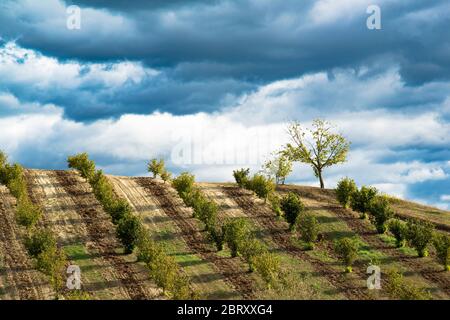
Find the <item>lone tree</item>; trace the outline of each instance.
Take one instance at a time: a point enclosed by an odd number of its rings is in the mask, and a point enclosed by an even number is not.
[[[332,125],[326,121],[318,119],[313,120],[312,129],[304,129],[299,122],[294,122],[288,125],[288,133],[293,143],[288,143],[283,153],[292,161],[297,161],[311,165],[317,178],[319,179],[321,188],[324,188],[323,173],[323,169],[346,161],[348,151],[349,151],[350,144],[342,135],[332,132]]]

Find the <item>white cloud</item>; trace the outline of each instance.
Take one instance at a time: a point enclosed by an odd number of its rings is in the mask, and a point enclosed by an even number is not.
[[[364,111],[352,113],[344,112],[339,116],[336,117],[336,123],[342,132],[348,132],[351,140],[356,143],[370,143],[371,146],[390,147],[400,147],[409,144],[438,144],[442,145],[450,142],[450,124],[441,121],[438,113],[433,111],[420,114],[406,114],[390,112],[382,109],[377,111]]]
[[[5,92],[0,92],[0,109],[6,108],[17,109],[20,105],[20,103],[18,99],[13,95],[9,93]]]
[[[401,199],[405,199],[407,194],[407,186],[406,184],[402,184],[396,183],[398,184],[392,183],[377,183],[372,185],[375,187],[383,193],[384,193],[397,197]]]
[[[341,19],[346,21],[358,14],[362,16],[366,14],[366,10],[367,6],[371,4],[371,1],[365,0],[321,0],[315,2],[309,13],[309,18],[316,24],[333,23]]]
[[[33,50],[25,49],[18,46],[13,42],[9,42],[0,48],[0,72],[3,76],[0,79],[0,84],[9,85],[21,85],[34,86],[40,89],[56,89],[61,88],[70,89],[74,89],[82,85],[101,85],[107,87],[117,87],[121,86],[128,81],[139,83],[145,77],[151,77],[160,74],[156,70],[144,67],[141,63],[128,61],[112,63],[95,63],[83,64],[76,62],[61,62],[54,58],[47,57]]]
[[[441,195],[440,199],[441,201],[450,202],[450,195]]]

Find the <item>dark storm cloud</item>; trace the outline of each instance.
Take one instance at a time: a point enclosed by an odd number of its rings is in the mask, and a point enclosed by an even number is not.
[[[21,84],[8,84],[7,91],[20,99],[21,104],[31,104],[37,100],[41,104],[52,104],[63,107],[66,117],[79,121],[88,122],[103,118],[117,118],[124,114],[149,114],[155,111],[169,111],[175,115],[182,115],[200,112],[214,112],[225,105],[230,97],[236,97],[245,92],[253,90],[257,87],[252,83],[228,79],[214,79],[207,81],[193,81],[185,82],[175,81],[164,76],[157,76],[153,77],[145,77],[140,83],[129,83],[118,86],[108,87],[101,84],[91,85],[82,83],[76,88],[44,88],[37,86],[29,86]],[[3,108],[0,100],[0,116],[24,113],[25,109]],[[5,81],[0,80],[0,93],[2,88]]]
[[[45,55],[56,57],[61,61],[76,60],[82,63],[123,61],[127,60],[143,62],[147,66],[161,70],[163,76],[112,90],[104,90],[88,85],[82,88],[44,92],[22,87],[7,88],[25,101],[57,104],[63,107],[68,117],[79,120],[92,120],[129,113],[147,113],[157,110],[180,114],[202,111],[210,112],[219,109],[226,97],[239,95],[268,82],[300,76],[306,73],[326,71],[332,76],[334,68],[358,68],[377,65],[367,76],[397,64],[404,81],[409,85],[420,85],[433,81],[444,81],[450,79],[450,40],[448,35],[450,6],[446,1],[392,1],[381,4],[383,30],[371,31],[366,28],[366,10],[354,15],[341,14],[334,20],[317,23],[310,14],[315,1],[200,1],[91,1],[83,0],[60,2],[53,0],[36,4],[8,1],[2,3],[0,33],[4,40],[15,40],[21,46],[38,50]],[[418,96],[401,96],[380,101],[382,106],[395,108],[442,102],[442,93],[435,95],[424,92]],[[73,3],[82,7],[82,29],[74,31],[65,29],[66,15],[64,6]]]
[[[225,76],[268,81],[276,79],[297,76],[307,72],[326,70],[336,67],[357,66],[381,55],[392,55],[402,67],[401,73],[409,83],[416,84],[437,79],[448,78],[449,61],[448,54],[449,39],[447,32],[450,27],[449,16],[435,11],[449,10],[444,1],[409,1],[407,5],[395,2],[383,4],[383,31],[369,31],[365,25],[367,15],[364,11],[349,21],[345,15],[333,22],[315,26],[307,15],[314,1],[277,1],[260,3],[256,1],[216,1],[212,2],[190,1],[199,5],[192,7],[181,1],[171,2],[170,8],[161,7],[162,1],[150,2],[138,1],[134,2],[116,1],[89,1],[89,7],[103,7],[123,14],[132,25],[118,34],[114,28],[108,29],[108,21],[86,24],[74,37],[74,32],[50,29],[43,25],[35,26],[32,21],[14,22],[15,30],[23,31],[18,42],[25,46],[35,48],[47,54],[66,59],[73,58],[94,61],[121,59],[141,60],[153,67],[167,66],[172,67],[181,65],[179,72],[184,75],[183,68],[190,66],[189,75],[195,77]],[[431,19],[416,17],[424,10],[430,10],[435,16]],[[133,8],[148,8],[144,11],[133,11]],[[98,23],[104,31],[97,34]],[[80,6],[87,5],[88,1],[79,1]],[[424,21],[424,28],[414,27]]]
[[[186,6],[198,4],[202,4],[215,2],[217,0],[131,0],[117,0],[113,1],[109,0],[63,0],[68,5],[77,5],[81,7],[100,8],[105,9],[116,10],[122,12],[126,12],[138,10],[152,10],[168,8],[175,7]]]

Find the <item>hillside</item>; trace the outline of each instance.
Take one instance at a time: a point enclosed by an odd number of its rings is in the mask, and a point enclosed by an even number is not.
[[[368,290],[366,284],[366,268],[370,263],[379,265],[382,271],[394,268],[403,272],[406,280],[430,291],[434,299],[450,299],[450,276],[435,259],[435,254],[432,249],[429,257],[417,258],[414,250],[408,247],[397,249],[391,236],[378,234],[368,221],[359,219],[357,214],[338,205],[333,190],[288,185],[279,187],[276,192],[283,195],[289,191],[297,193],[307,208],[319,220],[322,239],[313,251],[304,251],[297,238],[289,231],[287,223],[273,212],[270,206],[247,190],[242,189],[233,184],[207,183],[197,184],[205,194],[219,206],[219,220],[240,216],[250,221],[255,234],[270,250],[278,255],[291,286],[282,292],[266,289],[258,274],[249,272],[245,261],[240,257],[231,258],[227,247],[219,253],[207,238],[205,228],[199,220],[192,217],[192,209],[187,207],[170,184],[153,178],[108,176],[118,196],[127,200],[134,214],[139,217],[154,240],[161,244],[169,255],[173,257],[189,277],[200,298],[211,299],[258,299],[388,299],[384,286],[386,279],[382,276],[382,290]],[[25,170],[31,200],[43,208],[42,226],[48,226],[55,234],[60,248],[64,249],[70,263],[80,266],[82,273],[82,286],[92,299],[166,299],[162,292],[154,282],[150,280],[144,265],[138,262],[134,254],[125,255],[116,237],[111,219],[95,197],[89,184],[75,171]],[[0,186],[0,299],[51,299],[54,294],[48,281],[41,273],[35,270],[22,242],[24,235],[18,228],[14,218],[16,201],[5,186]],[[415,218],[432,222],[440,232],[448,233],[450,229],[450,212],[445,211],[397,199],[391,199],[393,208],[400,218]],[[351,274],[342,273],[343,267],[332,249],[332,241],[350,235],[357,239],[359,246],[358,258]]]

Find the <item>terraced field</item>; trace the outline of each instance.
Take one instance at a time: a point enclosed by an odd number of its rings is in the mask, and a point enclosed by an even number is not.
[[[29,258],[23,244],[23,238],[15,221],[15,213],[14,213],[16,201],[14,197],[12,197],[4,186],[0,186],[0,299],[48,299],[53,297],[53,293],[44,276],[37,271],[33,269],[33,263]]]
[[[164,242],[164,246],[169,254],[175,256],[177,261],[191,278],[196,289],[201,292],[204,298],[216,299],[240,298],[247,292],[245,288],[241,288],[240,283],[234,281],[236,270],[228,267],[232,264],[225,264],[225,260],[214,253],[214,248],[207,243],[200,227],[192,216],[190,209],[184,206],[183,202],[169,186],[160,182],[145,178],[110,177],[118,195],[127,199],[136,214],[140,217],[155,240]]]
[[[74,172],[62,171],[28,170],[27,175],[30,194],[35,203],[40,204],[44,210],[44,224],[49,227],[56,235],[60,246],[67,254],[71,264],[80,266],[82,273],[82,284],[84,289],[90,293],[92,297],[100,299],[150,299],[157,298],[159,294],[156,286],[148,281],[144,267],[134,262],[135,257],[122,255],[121,248],[114,234],[114,226],[92,193],[88,184]]]
[[[275,214],[269,206],[250,192],[239,188],[235,184],[198,183],[205,195],[219,206],[219,220],[223,222],[231,218],[240,217],[250,220],[254,233],[271,251],[279,256],[284,273],[290,285],[285,291],[267,290],[257,273],[249,273],[247,265],[241,257],[231,258],[228,249],[218,252],[208,239],[203,224],[192,216],[192,209],[186,207],[172,186],[157,179],[108,176],[118,196],[127,200],[134,214],[140,218],[149,234],[165,248],[167,254],[172,256],[191,280],[192,285],[203,299],[384,299],[389,298],[383,287],[385,280],[382,275],[382,290],[367,290],[367,265],[378,264],[382,271],[394,268],[403,272],[407,280],[430,291],[435,299],[450,299],[450,276],[436,261],[434,251],[427,258],[417,258],[411,248],[395,249],[393,237],[377,234],[370,222],[358,219],[358,215],[350,210],[342,209],[335,199],[334,191],[309,187],[283,186],[276,191],[281,195],[289,191],[297,193],[309,210],[320,222],[321,240],[312,251],[305,251],[296,236],[290,231],[286,222]],[[134,254],[125,255],[115,235],[115,226],[93,194],[90,185],[74,171],[26,170],[30,199],[42,207],[44,215],[40,223],[54,231],[60,248],[65,251],[71,264],[80,266],[82,273],[82,287],[92,299],[164,299],[162,292],[150,279],[145,267],[139,262]],[[0,186],[0,299],[52,299],[54,295],[46,277],[36,270],[23,245],[24,230],[19,229],[14,217],[16,201],[4,186]],[[432,221],[440,232],[449,232],[450,213],[393,198],[393,207],[400,217]],[[356,237],[359,244],[359,256],[352,274],[342,273],[343,268],[332,248],[332,241],[348,235]]]

